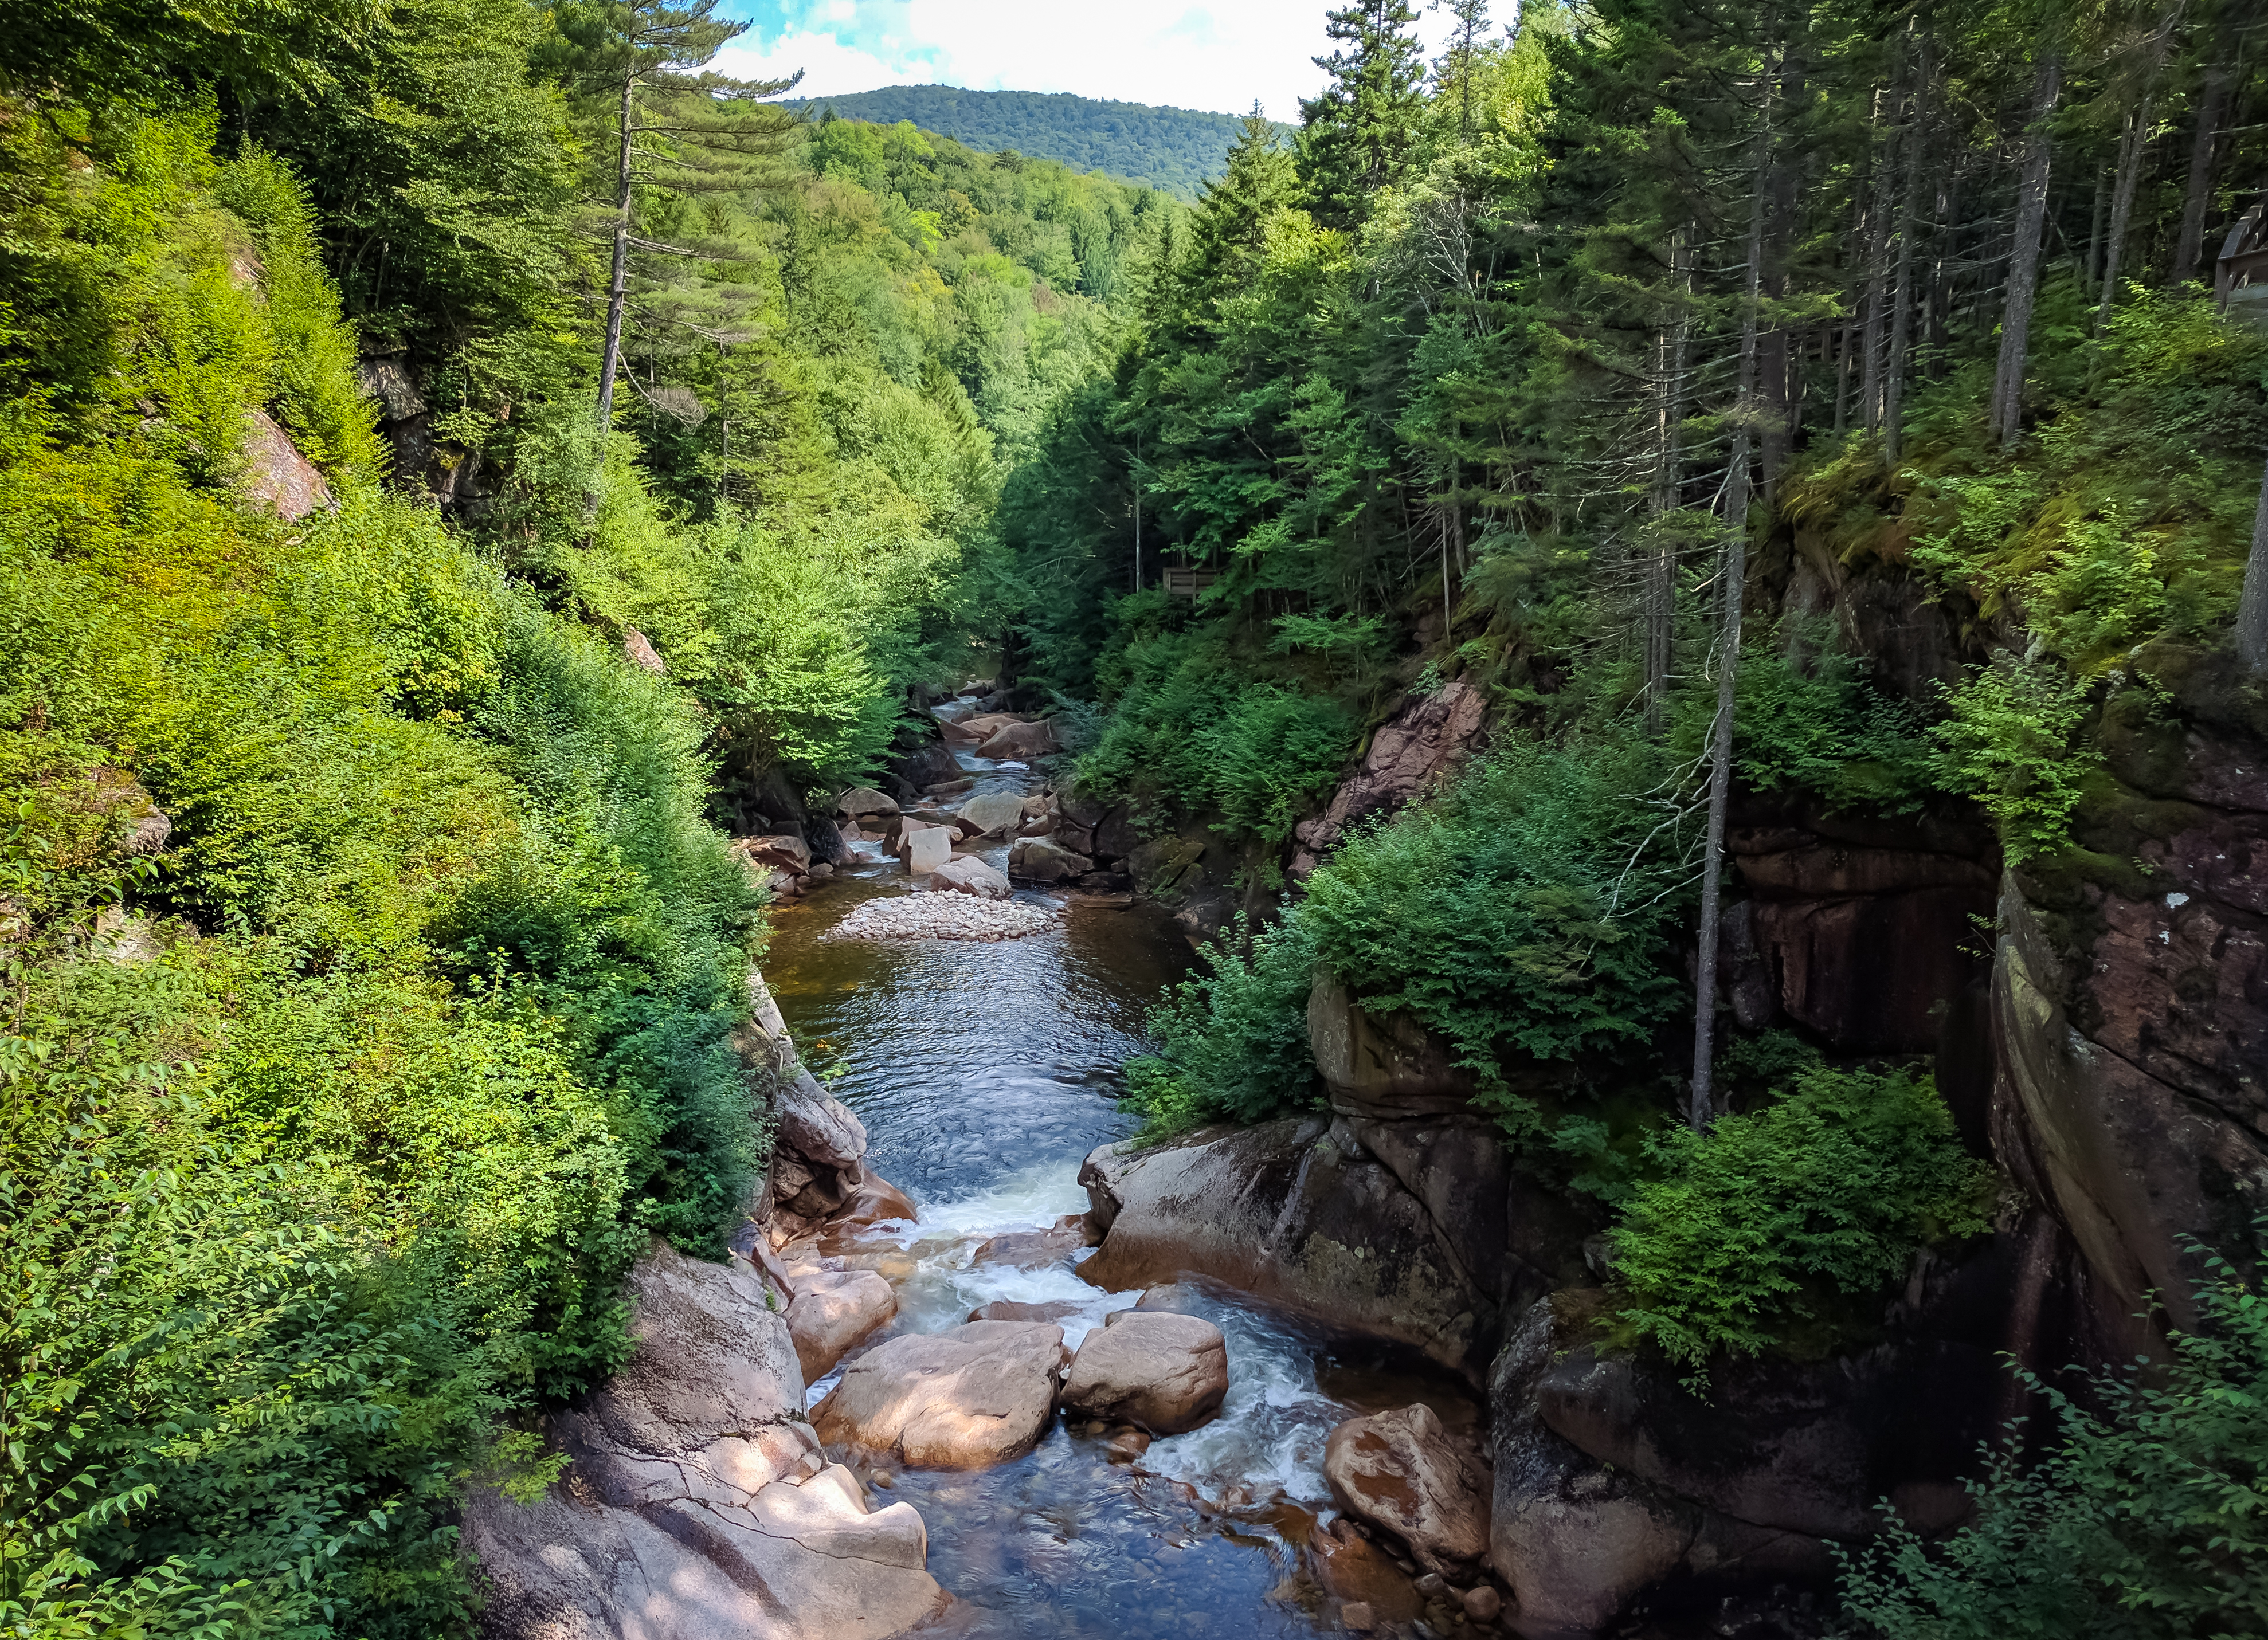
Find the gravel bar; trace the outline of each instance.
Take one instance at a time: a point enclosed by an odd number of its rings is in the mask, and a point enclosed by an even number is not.
[[[1057,912],[1027,904],[980,900],[963,894],[946,892],[917,894],[865,901],[821,938],[824,939],[930,939],[990,941],[1027,937],[1046,931],[1057,924]]]

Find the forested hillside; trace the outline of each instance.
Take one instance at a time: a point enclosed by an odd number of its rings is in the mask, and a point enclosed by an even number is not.
[[[1225,114],[1086,98],[1066,93],[968,90],[947,85],[912,85],[814,99],[807,105],[814,114],[889,125],[906,121],[990,153],[1005,150],[1134,180],[1185,200],[1194,200],[1207,183],[1219,177],[1238,131],[1235,117]]]
[[[748,1068],[734,1048],[765,913],[725,832],[799,817],[804,791],[872,769],[895,732],[909,681],[954,681],[974,666],[997,484],[1053,398],[1111,354],[1114,294],[1174,208],[1147,191],[874,126],[799,126],[755,88],[699,77],[729,30],[695,12],[440,3],[295,12],[9,14],[0,122],[0,724],[7,805],[0,938],[6,982],[0,1245],[0,1627],[15,1635],[437,1635],[464,1631],[475,1599],[454,1521],[468,1478],[538,1488],[556,1472],[528,1419],[605,1378],[628,1350],[622,1280],[652,1235],[714,1259],[744,1212],[768,1143]]]
[[[0,1629],[21,1636],[427,1637],[476,1631],[480,1583],[458,1540],[468,1487],[534,1498],[567,1471],[542,1423],[630,1358],[626,1277],[656,1236],[714,1261],[760,1197],[770,1107],[744,1041],[768,899],[733,841],[798,829],[824,864],[839,795],[933,747],[932,692],[983,679],[1069,749],[1005,825],[1174,909],[1208,966],[1162,1000],[1125,1084],[1145,1153],[1191,1169],[1160,1213],[1321,1215],[1267,1277],[1335,1326],[1366,1212],[1446,1269],[1443,1343],[1395,1289],[1381,1328],[1486,1388],[1495,1533],[1429,1587],[1433,1624],[1573,1635],[1772,1595],[1765,1635],[2215,1636],[2263,1632],[2268,1337],[2257,1297],[2268,918],[2268,328],[2262,325],[2268,33],[2244,4],[1528,1],[1513,30],[1463,0],[1449,50],[1425,62],[1408,0],[1355,0],[1300,128],[1071,99],[903,87],[807,110],[707,67],[737,26],[661,1],[346,0],[178,8],[0,3]],[[1333,1597],[1282,1620],[1366,1626],[1371,1608]]]

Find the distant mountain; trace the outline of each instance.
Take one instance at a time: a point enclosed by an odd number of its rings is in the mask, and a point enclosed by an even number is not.
[[[1237,133],[1238,118],[1226,114],[1087,99],[1066,93],[978,91],[932,85],[889,87],[868,92],[807,99],[814,114],[829,109],[838,117],[887,124],[905,121],[983,151],[1014,151],[1084,169],[1106,172],[1190,201],[1204,181],[1220,174]]]

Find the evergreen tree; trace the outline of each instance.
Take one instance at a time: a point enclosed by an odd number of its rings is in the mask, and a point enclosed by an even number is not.
[[[1404,181],[1416,157],[1423,119],[1425,66],[1414,28],[1417,15],[1406,0],[1357,0],[1356,4],[1327,13],[1327,34],[1339,48],[1314,61],[1332,77],[1321,96],[1301,102],[1300,171],[1317,220],[1336,227],[1350,227],[1367,219],[1380,192]]]

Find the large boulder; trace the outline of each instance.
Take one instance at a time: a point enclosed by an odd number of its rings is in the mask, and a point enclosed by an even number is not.
[[[1164,1311],[1117,1311],[1108,1316],[1105,1326],[1088,1332],[1075,1355],[1060,1397],[1063,1406],[1109,1422],[1130,1423],[1154,1435],[1175,1434],[1197,1427],[1218,1414],[1230,1385],[1225,1337],[1217,1327],[1198,1318]]]
[[[806,841],[799,835],[778,834],[733,840],[732,851],[753,865],[797,875],[808,871],[812,864],[812,851]]]
[[[968,1323],[938,1335],[906,1335],[889,1340],[855,1361],[811,1416],[821,1440],[893,1454],[911,1467],[977,1469],[1020,1456],[1037,1444],[1052,1417],[1057,1379],[1066,1357],[1062,1327],[1041,1323],[987,1321]]]
[[[1454,1573],[1476,1565],[1490,1551],[1490,1475],[1472,1446],[1449,1431],[1432,1408],[1420,1404],[1344,1422],[1334,1430],[1326,1445],[1325,1478],[1342,1509],[1399,1537],[1419,1563],[1436,1572]]]
[[[254,409],[244,413],[245,430],[239,484],[245,492],[289,522],[297,520],[319,508],[335,511],[337,504],[321,474],[306,460],[286,431],[263,411]]]
[[[970,798],[957,812],[957,817],[969,827],[974,836],[1007,835],[1014,831],[1021,823],[1025,814],[1021,798],[1012,792],[990,792]]]
[[[747,1267],[700,1264],[657,1243],[630,1278],[634,1354],[610,1384],[549,1421],[549,1438],[571,1460],[565,1475],[529,1505],[478,1487],[465,1500],[464,1543],[477,1557],[484,1586],[480,1632],[490,1640],[883,1640],[917,1627],[946,1602],[925,1569],[926,1532],[918,1512],[902,1502],[870,1513],[857,1479],[827,1460],[801,1413],[803,1383],[785,1319],[766,1307],[760,1277]]]
[[[1312,1118],[1197,1132],[1146,1148],[1129,1141],[1099,1147],[1079,1172],[1102,1246],[1079,1269],[1082,1278],[1109,1291],[1149,1288],[1192,1272],[1343,1326],[1406,1342],[1477,1378],[1493,1345],[1502,1291],[1523,1305],[1545,1289],[1545,1278],[1515,1256],[1494,1258],[1483,1283],[1463,1267],[1423,1202],[1358,1140],[1348,1123]]]
[[[858,787],[846,791],[837,801],[836,813],[862,824],[871,818],[893,816],[899,813],[900,806],[895,799],[870,787]]]
[[[976,747],[976,755],[994,761],[1024,760],[1049,754],[1059,748],[1051,724],[1042,722],[1005,724]]]
[[[1068,881],[1094,869],[1093,859],[1076,854],[1047,837],[1020,838],[1010,850],[1009,865],[1010,873],[1037,883],[1052,884]]]
[[[895,849],[912,876],[930,875],[951,862],[954,834],[951,829],[907,821],[898,839]]]
[[[809,1383],[823,1376],[843,1355],[896,1314],[895,1294],[887,1279],[868,1270],[847,1270],[806,1276],[797,1281],[795,1296],[785,1313],[805,1380]]]
[[[929,886],[932,890],[965,894],[980,899],[1005,900],[1011,896],[1012,886],[1007,877],[975,857],[962,857],[952,859],[931,872]]]

